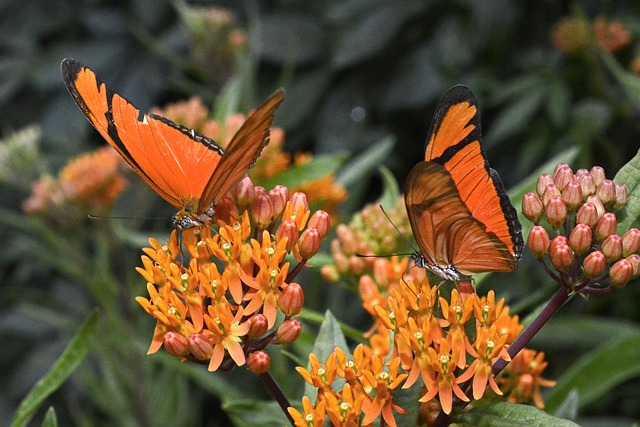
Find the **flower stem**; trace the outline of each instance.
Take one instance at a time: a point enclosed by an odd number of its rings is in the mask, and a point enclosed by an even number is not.
[[[537,333],[551,318],[571,296],[568,289],[561,285],[558,290],[538,316],[533,320],[525,330],[514,342],[508,349],[509,356],[513,359],[519,352]],[[500,359],[494,365],[492,371],[494,376],[497,376],[506,366],[510,362]]]
[[[265,386],[278,403],[281,408],[291,424],[291,425],[295,425],[295,421],[289,413],[287,409],[291,405],[282,390],[274,379],[269,372],[259,375],[259,377],[262,381]]]

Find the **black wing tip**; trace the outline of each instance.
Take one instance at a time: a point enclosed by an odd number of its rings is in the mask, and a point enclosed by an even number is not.
[[[73,84],[76,77],[82,68],[85,68],[84,65],[72,58],[65,58],[61,63],[61,72],[64,80],[67,85]]]

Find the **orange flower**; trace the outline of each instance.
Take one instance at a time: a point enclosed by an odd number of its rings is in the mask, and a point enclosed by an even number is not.
[[[314,408],[307,396],[303,396],[302,400],[303,406],[303,415],[296,409],[292,407],[286,408],[293,419],[296,427],[324,427],[325,411],[325,401],[318,401]]]
[[[611,52],[622,49],[623,48],[631,43],[631,35],[628,29],[620,22],[612,20],[608,20],[602,16],[595,19],[593,26],[593,31],[597,42],[600,47],[605,50]]]
[[[309,353],[310,371],[302,367],[297,367],[295,368],[304,379],[308,383],[318,389],[318,401],[324,401],[326,395],[332,394],[333,392],[332,384],[336,377],[338,367],[335,353],[331,353],[327,358],[324,364],[320,363],[317,357],[314,353]]]
[[[363,400],[362,407],[362,411],[366,414],[361,424],[366,425],[371,423],[380,415],[389,426],[395,427],[396,423],[393,414],[393,410],[402,414],[408,413],[393,401],[394,397],[392,391],[398,387],[406,378],[408,374],[398,374],[399,367],[401,362],[399,358],[393,358],[387,365],[389,370],[385,370],[382,361],[378,356],[374,355],[372,359],[370,368],[362,370],[363,377],[362,381],[371,398]],[[371,396],[374,389],[376,394]]]

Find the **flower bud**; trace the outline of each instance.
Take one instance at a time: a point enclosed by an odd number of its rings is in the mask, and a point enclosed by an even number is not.
[[[633,265],[629,260],[625,259],[620,259],[612,265],[609,272],[609,276],[611,281],[611,285],[616,288],[622,287],[628,283],[632,278],[633,276]]]
[[[633,273],[632,280],[637,278],[640,277],[640,255],[636,254],[632,254],[626,258],[632,265],[633,269]]]
[[[575,181],[571,181],[563,188],[562,193],[562,198],[567,206],[569,212],[575,212],[582,203],[583,199],[582,189],[579,183]]]
[[[580,207],[576,215],[576,222],[579,224],[583,224],[588,226],[592,228],[597,224],[598,220],[598,215],[596,206],[593,203],[587,202]]]
[[[288,188],[282,185],[278,185],[268,192],[268,194],[272,201],[274,210],[273,218],[277,218],[281,216],[283,212],[289,197]]]
[[[584,224],[577,224],[571,233],[569,239],[569,245],[576,254],[580,255],[588,251],[591,246],[593,240],[593,236],[591,228]]]
[[[247,365],[250,371],[256,374],[260,375],[265,373],[269,370],[270,366],[271,360],[269,356],[265,351],[259,350],[260,351],[255,351],[250,354],[247,360]]]
[[[594,166],[590,171],[590,173],[594,180],[596,187],[600,185],[600,183],[606,179],[606,175],[604,170],[602,167],[598,166]]]
[[[539,176],[536,186],[536,191],[538,195],[538,196],[542,197],[547,186],[547,185],[552,184],[554,183],[553,178],[548,174],[543,174]]]
[[[289,201],[292,205],[294,213],[295,211],[296,213],[299,208],[299,206],[304,206],[304,210],[307,211],[309,210],[309,207],[307,199],[306,194],[301,192],[295,192],[291,197]]]
[[[274,210],[272,200],[268,195],[264,194],[257,194],[252,208],[251,215],[252,221],[258,229],[263,230],[269,227],[272,221],[273,215]]]
[[[612,180],[604,179],[598,186],[596,190],[596,194],[600,199],[604,206],[609,206],[613,204],[616,200],[616,192],[615,185]]]
[[[544,206],[545,205],[546,206],[549,200],[552,196],[560,196],[561,192],[558,187],[554,184],[549,184],[545,189],[541,198]]]
[[[286,345],[290,344],[297,340],[300,334],[302,329],[302,325],[298,320],[294,319],[288,319],[283,322],[276,330],[276,336],[278,343]]]
[[[339,224],[336,229],[336,232],[344,253],[347,255],[351,255],[356,253],[357,249],[357,243],[354,235],[351,229],[347,225],[343,224]]]
[[[247,176],[239,182],[236,186],[234,191],[234,195],[239,211],[244,211],[250,208],[253,203],[255,199],[256,194],[254,185],[251,179]]]
[[[302,234],[299,239],[298,244],[300,255],[304,260],[308,260],[316,254],[320,248],[321,242],[320,236],[318,230],[311,228],[307,228]]]
[[[232,198],[226,195],[215,205],[214,212],[214,219],[223,221],[227,223],[231,223],[234,219],[239,217],[238,208],[236,204]]]
[[[616,261],[621,258],[622,254],[622,240],[620,236],[614,234],[609,236],[603,241],[601,246],[601,250],[604,255],[609,263]]]
[[[556,236],[550,245],[549,252],[549,258],[553,266],[559,271],[565,271],[569,269],[572,265],[574,258],[574,253],[566,242],[566,238],[563,240],[556,240],[559,239]],[[564,236],[557,236],[562,237]]]
[[[632,228],[625,233],[622,237],[623,252],[623,256],[627,257],[640,251],[640,231],[636,228]]]
[[[626,184],[616,184],[615,189],[616,199],[613,207],[617,210],[627,205],[628,201],[628,190]]]
[[[554,182],[558,189],[563,189],[569,183],[574,181],[574,176],[573,172],[569,166],[565,164],[559,164],[554,173]]]
[[[546,230],[541,226],[537,226],[539,225],[533,227],[529,233],[527,243],[529,248],[533,254],[537,259],[542,259],[548,253],[550,242],[550,238]]]
[[[315,228],[318,232],[322,241],[327,235],[329,231],[330,225],[330,218],[328,213],[323,210],[317,210],[311,217],[308,222],[307,227],[311,228]]]
[[[258,338],[262,336],[267,332],[268,328],[268,321],[265,315],[261,313],[257,313],[252,316],[248,319],[250,326],[248,334],[251,338]]]
[[[577,180],[580,176],[585,175],[589,175],[589,171],[588,170],[584,168],[581,168],[577,170],[575,174],[575,179]]]
[[[348,262],[349,266],[348,271],[352,274],[358,276],[362,275],[367,268],[367,263],[364,258],[356,256],[357,255],[353,255],[348,258]]]
[[[340,279],[340,275],[336,266],[334,265],[326,265],[321,267],[320,272],[322,278],[327,282],[333,284],[337,283]]]
[[[577,176],[576,181],[580,184],[582,191],[583,196],[593,195],[596,191],[596,186],[592,176],[589,173]]]
[[[267,195],[267,192],[265,188],[261,186],[255,186],[254,189],[256,197],[260,195]]]
[[[456,286],[457,289],[461,299],[462,303],[466,302],[465,301],[476,293],[475,289],[471,282],[467,281],[460,281]]]
[[[591,196],[587,196],[586,201],[594,204],[596,208],[598,214],[598,218],[602,217],[606,211],[602,202],[596,195],[589,195]]]
[[[531,192],[524,195],[522,202],[522,211],[525,217],[530,221],[537,225],[542,217],[544,210],[542,202],[540,198],[534,193]]]
[[[561,196],[555,195],[549,198],[548,202],[545,206],[545,213],[548,221],[551,226],[555,229],[559,228],[563,223],[567,216],[567,207],[563,200],[562,200]]]
[[[163,344],[166,350],[169,355],[177,357],[181,357],[186,356],[189,352],[189,345],[187,339],[182,335],[177,332],[173,331],[169,331],[164,335],[163,340]]]
[[[617,227],[617,220],[615,214],[611,213],[605,213],[598,221],[595,227],[595,235],[598,242],[601,242],[608,237],[616,233]]]
[[[594,251],[586,256],[583,262],[583,270],[586,276],[590,278],[595,278],[601,276],[605,271],[607,267],[607,262],[605,257],[603,253],[599,251]]]
[[[188,341],[190,352],[193,356],[199,360],[209,360],[213,352],[213,346],[205,336],[198,333],[196,333],[189,336]]]
[[[276,232],[276,240],[280,240],[286,237],[287,239],[287,244],[286,246],[287,252],[291,252],[294,246],[297,242],[299,237],[299,233],[297,225],[294,220],[288,219],[284,219],[280,224]]]
[[[281,309],[286,316],[296,316],[304,305],[304,293],[301,286],[298,283],[292,282],[283,290],[278,299],[278,303]]]

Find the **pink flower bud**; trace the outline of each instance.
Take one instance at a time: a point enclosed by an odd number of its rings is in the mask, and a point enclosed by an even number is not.
[[[244,211],[250,208],[253,203],[255,199],[255,188],[253,183],[251,179],[247,176],[238,183],[235,188],[234,193],[235,198],[239,211]]]
[[[276,232],[276,239],[279,240],[286,237],[287,239],[287,244],[286,246],[287,252],[291,252],[294,246],[297,242],[299,237],[299,233],[297,225],[294,220],[288,219],[284,219],[280,224]]]
[[[611,266],[609,273],[612,287],[618,288],[622,287],[628,283],[632,279],[633,275],[633,265],[629,260],[625,259],[620,259]]]
[[[538,196],[542,197],[547,186],[554,183],[553,178],[548,174],[543,174],[539,176],[536,186],[536,191],[538,195]]]
[[[525,217],[530,221],[537,225],[542,217],[544,212],[543,204],[540,198],[534,193],[531,192],[524,195],[522,202],[522,211]]]
[[[213,352],[213,347],[208,338],[201,334],[197,333],[189,336],[188,340],[190,352],[193,356],[199,360],[209,360]]]
[[[247,360],[247,365],[250,371],[256,374],[260,375],[265,373],[269,370],[271,361],[270,357],[265,351],[259,350],[260,351],[255,351],[250,354]]]
[[[297,211],[301,205],[304,206],[304,210],[307,211],[309,210],[309,207],[307,199],[306,194],[301,192],[296,192],[291,196],[290,203],[291,203],[293,208],[293,212],[297,212]]]
[[[607,267],[607,262],[605,257],[603,253],[599,251],[595,251],[588,254],[585,258],[583,262],[583,270],[586,276],[590,278],[595,278],[601,276],[605,271]]]
[[[592,231],[590,227],[584,224],[577,224],[571,233],[569,239],[569,245],[576,254],[580,255],[587,252],[590,248],[593,241],[593,236]]]
[[[287,345],[292,343],[296,341],[300,334],[302,329],[302,325],[298,320],[294,319],[288,319],[283,322],[276,330],[276,335],[277,341],[281,344]]]
[[[340,242],[344,254],[349,255],[355,254],[357,250],[357,243],[354,235],[351,229],[347,225],[343,224],[339,224],[336,229],[336,233]]]
[[[301,286],[293,281],[283,290],[278,299],[278,303],[283,313],[287,316],[296,316],[304,305],[304,293]]]
[[[330,218],[328,213],[323,210],[317,210],[311,217],[308,222],[307,227],[311,228],[315,228],[319,233],[322,241],[327,235],[329,231],[330,225]]]
[[[616,202],[616,192],[615,185],[612,180],[606,179],[597,186],[596,194],[600,199],[604,206],[609,206]]]
[[[582,203],[583,201],[582,189],[579,183],[575,181],[571,181],[563,188],[562,193],[562,198],[567,206],[569,212],[575,212]]]
[[[566,271],[572,266],[574,258],[574,253],[566,242],[566,237],[564,240],[557,243],[552,242],[549,249],[549,258],[553,266],[559,271]],[[554,238],[554,242],[555,240],[558,238]]]
[[[576,179],[579,184],[580,184],[582,191],[583,196],[587,196],[595,194],[596,190],[596,186],[592,176],[588,174],[579,175]]]
[[[260,313],[256,313],[248,319],[250,326],[249,330],[248,335],[253,338],[258,338],[262,336],[267,332],[268,328],[268,321],[265,315]]]
[[[282,185],[278,185],[268,192],[268,194],[272,201],[274,210],[273,218],[277,218],[281,216],[283,212],[289,197],[287,187]]]
[[[592,228],[597,224],[598,220],[598,214],[596,206],[593,203],[587,202],[580,207],[576,215],[576,222],[579,224],[584,224]]]
[[[187,339],[182,335],[177,332],[173,331],[169,331],[164,335],[163,340],[163,344],[166,350],[169,355],[177,357],[181,357],[186,356],[189,352],[189,345]]]
[[[636,228],[632,228],[625,233],[622,237],[623,252],[623,256],[627,257],[632,254],[638,253],[640,249],[640,231]]]
[[[614,234],[609,236],[603,241],[601,246],[601,250],[604,255],[609,263],[616,261],[621,258],[622,254],[622,240],[620,236]]]
[[[321,267],[320,272],[322,278],[327,282],[333,284],[337,283],[340,279],[340,275],[336,266],[334,265],[326,265]]]
[[[548,253],[550,242],[550,238],[546,230],[541,226],[534,226],[531,230],[529,234],[527,243],[529,248],[533,254],[537,259],[542,259]]]
[[[586,197],[586,201],[594,204],[597,210],[598,216],[598,218],[602,217],[606,211],[604,206],[602,202],[597,195],[591,195]]]
[[[632,280],[637,278],[640,277],[640,255],[636,254],[632,254],[626,258],[632,265],[633,269],[633,273]]]
[[[608,237],[616,233],[617,227],[617,220],[615,214],[611,213],[605,213],[598,221],[595,228],[595,235],[598,242],[601,242]]]
[[[600,183],[606,179],[606,175],[604,170],[602,167],[598,166],[594,166],[590,171],[590,173],[594,180],[596,187],[600,185]]]
[[[567,216],[567,207],[563,200],[562,200],[561,196],[554,195],[549,198],[548,202],[545,206],[545,213],[548,221],[551,226],[555,229],[559,228],[563,223]]]
[[[264,194],[260,194],[256,196],[252,209],[251,214],[252,221],[259,230],[264,230],[269,227],[272,221],[274,209],[271,199],[268,195]]]
[[[554,173],[554,182],[558,189],[563,189],[569,183],[574,181],[574,176],[573,172],[569,166],[564,163],[561,167],[557,167]]]
[[[256,196],[263,195],[267,196],[267,192],[265,188],[261,186],[255,186],[254,188],[255,194]]]
[[[614,204],[614,209],[618,210],[627,205],[628,201],[628,190],[626,184],[616,184],[615,187],[616,200]]]
[[[316,229],[312,228],[307,228],[302,234],[299,239],[298,244],[300,255],[302,259],[307,260],[317,253],[320,248],[321,242],[319,233]]]
[[[544,206],[545,205],[546,206],[550,198],[554,196],[560,196],[561,192],[558,187],[554,184],[549,184],[545,189],[541,198]]]

